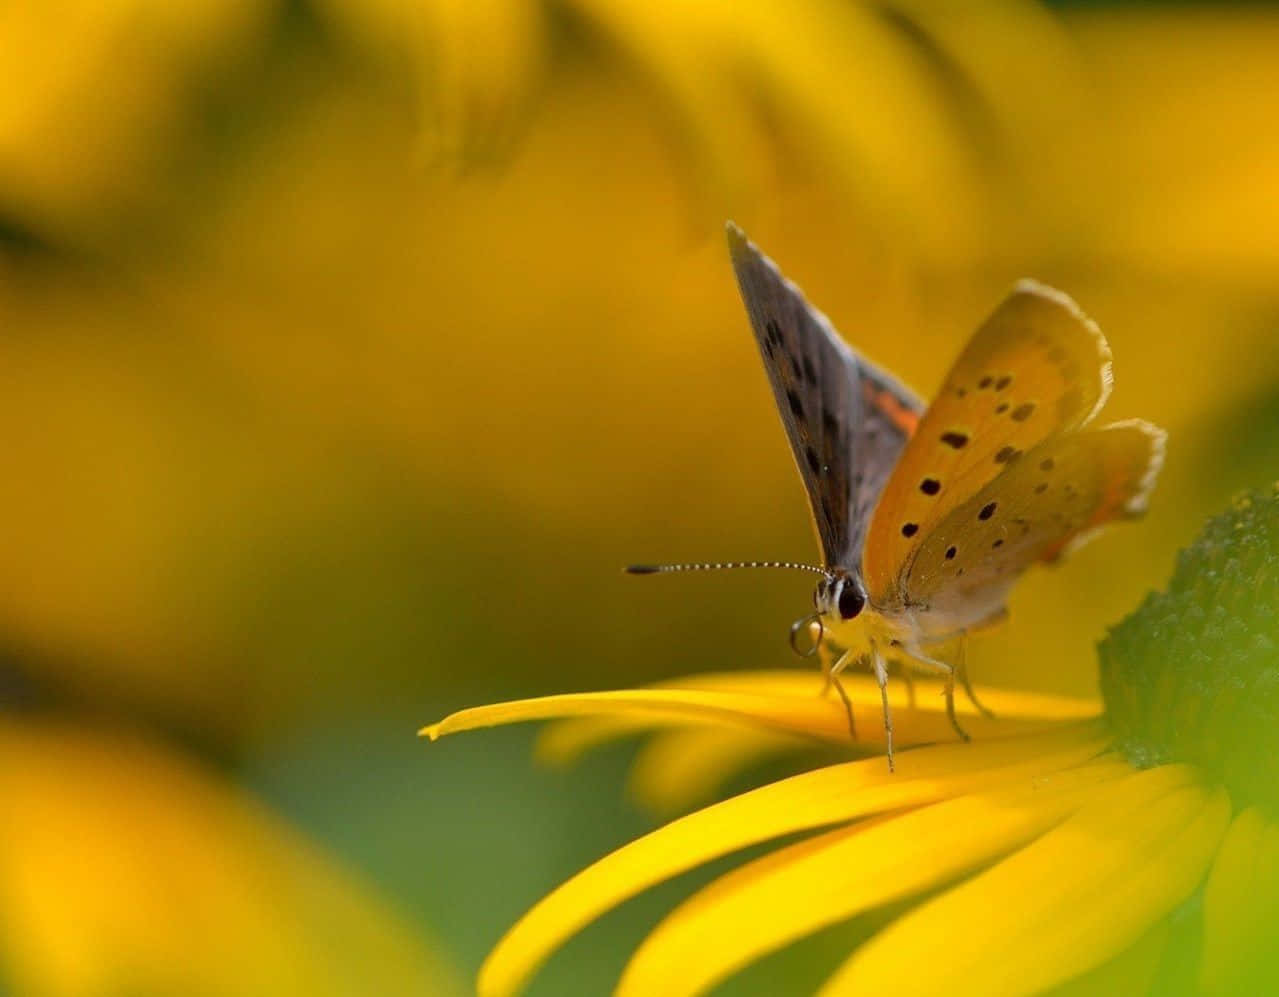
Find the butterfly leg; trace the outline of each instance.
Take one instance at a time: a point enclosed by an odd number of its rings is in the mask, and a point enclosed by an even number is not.
[[[947,716],[953,728],[962,741],[971,742],[971,737],[960,725],[957,718],[954,705],[955,669],[952,668],[946,675],[945,683],[945,695]]]
[[[956,671],[966,696],[975,708],[983,715],[989,719],[995,719],[995,714],[981,703],[976,696],[968,673],[966,656],[967,642],[967,632],[965,631],[960,637],[957,656]]]
[[[818,697],[823,698],[829,695],[833,684],[833,670],[836,662],[828,651],[826,645],[819,648],[818,655],[823,677],[823,685]]]
[[[880,688],[883,711],[883,718],[886,740],[888,765],[890,773],[895,771],[893,748],[893,726],[887,691],[888,679],[887,665],[884,658],[877,645],[872,642],[871,647],[872,668]]]
[[[955,712],[954,701],[955,680],[957,669],[954,665],[933,658],[914,648],[903,648],[911,658],[920,663],[938,670],[944,675],[945,679],[944,691],[947,716],[954,730],[963,741],[968,742],[972,739],[959,723]]]
[[[841,671],[853,660],[854,654],[852,650],[845,650],[836,661],[825,670],[826,683],[823,690],[824,696],[833,684],[845,708],[849,731],[853,742],[857,740],[853,710],[851,702],[838,676]]]
[[[851,702],[844,688],[837,675],[831,673],[828,678],[836,690],[845,708],[849,732],[853,741],[857,741],[857,736]]]

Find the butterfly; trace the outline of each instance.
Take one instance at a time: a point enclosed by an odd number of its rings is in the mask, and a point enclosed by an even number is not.
[[[944,674],[947,712],[958,734],[967,739],[954,714],[954,687],[957,674],[972,696],[962,664],[939,659],[935,649],[1004,620],[1006,599],[1013,584],[1033,563],[1055,561],[1110,522],[1143,513],[1164,457],[1165,431],[1141,420],[1094,425],[1111,387],[1111,352],[1100,330],[1066,294],[1032,280],[1020,280],[972,336],[927,408],[906,386],[847,346],[829,321],[731,221],[726,229],[732,264],[788,440],[807,493],[822,557],[820,566],[779,562],[631,566],[640,574],[744,566],[797,568],[818,574],[813,615],[798,621],[791,635],[807,628],[827,650],[826,671],[853,716],[837,677],[850,663],[868,663],[881,688],[889,767],[893,765],[892,720],[886,692],[890,659]]]

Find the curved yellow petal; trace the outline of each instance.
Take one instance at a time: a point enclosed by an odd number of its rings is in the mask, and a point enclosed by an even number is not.
[[[1207,994],[1231,994],[1257,990],[1257,977],[1269,974],[1271,984],[1279,975],[1279,960],[1274,951],[1275,924],[1279,922],[1279,828],[1254,807],[1238,814],[1226,835],[1204,890],[1204,942],[1199,986]]]
[[[640,749],[630,770],[630,791],[637,801],[654,812],[668,814],[685,811],[698,804],[710,801],[726,779],[743,770],[770,758],[811,746],[811,741],[788,734],[778,734],[716,726],[700,726],[659,733]]]
[[[742,718],[713,713],[682,713],[660,716],[648,711],[576,716],[551,722],[538,734],[533,754],[541,763],[570,764],[591,750],[620,739],[657,731],[658,742],[641,750],[632,774],[632,784],[640,801],[660,813],[681,810],[707,797],[717,782],[756,759],[798,743],[756,725],[744,726]],[[982,703],[994,703],[997,721],[990,723],[962,695],[956,709],[979,737],[1004,736],[1041,728],[1052,722],[1089,718],[1101,712],[1097,701],[1009,690],[978,689]],[[659,682],[648,688],[755,694],[799,699],[798,712],[808,714],[823,688],[824,680],[818,672],[793,669],[706,673]],[[951,740],[955,737],[948,721],[943,720],[942,684],[917,679],[914,708],[899,682],[894,680],[892,694],[895,713],[897,743],[903,746]],[[830,706],[818,705],[825,727],[803,732],[845,747],[877,750],[883,743],[879,717],[879,688],[869,676],[852,675],[843,679],[851,700],[864,708],[856,712],[859,720],[869,711],[875,717],[857,732],[866,739],[852,744],[845,723],[830,724]],[[658,755],[700,758],[696,769],[684,764],[662,772],[650,759]],[[687,736],[690,751],[704,751],[708,754],[681,756],[676,745]],[[718,728],[719,734],[706,731],[707,727]],[[682,727],[701,728],[682,733]]]
[[[616,993],[620,997],[632,997],[660,993],[667,996],[699,994],[744,965],[822,927],[950,881],[965,872],[1003,854],[1055,824],[1083,805],[1101,784],[1118,779],[1131,769],[1121,761],[1105,761],[1048,776],[1023,777],[1009,785],[956,798],[870,824],[845,827],[791,846],[727,874],[680,906],[656,928],[632,957]]]
[[[1029,846],[971,880],[912,911],[868,942],[828,981],[822,995],[882,994],[889,987],[894,995],[954,993],[958,981],[966,992],[995,995],[1035,993],[1079,974],[1118,954],[1185,898],[1203,878],[1229,817],[1229,801],[1223,790],[1212,794],[1195,783],[1195,771],[1183,766],[1166,766],[1141,772],[1101,789],[1088,806]],[[943,957],[921,961],[918,954],[936,948]]]
[[[660,688],[677,688],[760,693],[808,698],[820,694],[826,683],[820,672],[808,670],[752,670],[696,674],[654,684]],[[1103,707],[1099,700],[1028,691],[979,686],[974,689],[978,697],[997,717],[1059,721],[1089,718],[1100,714]],[[931,678],[915,678],[915,701],[912,707],[905,682],[893,677],[890,681],[890,699],[895,709],[944,710],[944,683]],[[855,703],[876,707],[880,705],[880,690],[874,678],[868,674],[845,672],[841,680],[851,700]],[[961,692],[956,695],[956,711],[967,716],[980,713]]]
[[[660,729],[680,726],[681,720],[658,721],[644,715],[605,715],[576,717],[550,722],[539,732],[534,742],[533,755],[538,762],[555,765],[570,765],[590,751],[614,741]]]
[[[567,717],[606,715],[644,718],[654,722],[711,720],[793,730],[820,736],[835,729],[837,720],[845,724],[844,735],[847,739],[846,722],[838,705],[815,699],[808,702],[767,695],[670,689],[640,689],[632,690],[556,695],[489,705],[461,710],[419,731],[432,740],[457,732],[504,724]]]
[[[1151,993],[1169,938],[1169,923],[1167,918],[1160,920],[1136,941],[1117,956],[1105,963],[1048,991],[1045,997],[1097,997],[1101,995],[1147,995]]]
[[[432,740],[457,732],[509,723],[586,716],[609,716],[646,719],[651,722],[714,722],[785,731],[845,744],[850,742],[846,712],[836,696],[788,696],[766,693],[690,688],[652,688],[557,695],[463,709],[419,731]],[[933,708],[909,708],[906,691],[898,685],[890,691],[898,742],[905,745],[955,740],[955,734],[944,712],[940,683],[916,683],[917,701]],[[1088,701],[1056,701],[1058,712],[1050,717],[1012,713],[993,719],[969,711],[964,728],[976,739],[1009,736],[1043,728],[1046,719],[1079,718],[1096,715],[1096,705]],[[878,745],[884,742],[879,690],[869,678],[854,676],[844,681],[851,700],[859,745]],[[1017,694],[995,695],[987,705],[998,712],[1024,698]]]
[[[539,734],[535,742],[534,753],[537,760],[553,764],[570,764],[592,749],[613,741],[656,729],[661,730],[693,722],[689,717],[656,720],[646,715],[621,716],[620,715],[574,717],[549,723]],[[706,673],[654,683],[648,688],[689,689],[723,692],[728,691],[811,698],[821,691],[823,681],[819,673],[791,669]],[[706,717],[701,723],[719,721]]]
[[[478,989],[486,997],[516,993],[546,957],[570,936],[603,913],[646,888],[713,859],[778,836],[946,798],[1011,780],[1053,771],[1084,762],[1104,748],[1107,738],[1091,725],[1078,725],[1046,734],[963,745],[946,745],[901,752],[895,774],[890,774],[881,758],[851,762],[812,771],[740,795],[675,821],[627,845],[579,873],[533,907],[496,946],[481,970]]]

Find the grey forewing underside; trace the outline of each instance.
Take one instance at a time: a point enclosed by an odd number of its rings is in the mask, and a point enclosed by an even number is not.
[[[829,320],[807,302],[800,290],[730,222],[727,226],[729,248],[742,295],[791,447],[807,492],[826,566],[858,571],[869,517],[908,437],[901,428],[867,399],[889,391],[900,407],[920,415],[924,407],[911,391],[852,351],[837,334]]]

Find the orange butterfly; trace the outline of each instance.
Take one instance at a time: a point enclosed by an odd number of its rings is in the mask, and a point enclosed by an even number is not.
[[[881,687],[890,768],[892,764],[892,723],[886,691],[888,657],[902,658],[945,674],[947,712],[961,737],[952,702],[956,675],[968,685],[962,666],[934,658],[932,648],[1001,620],[1010,587],[1033,562],[1055,560],[1109,521],[1142,513],[1163,459],[1165,431],[1136,419],[1098,427],[1092,423],[1111,389],[1110,349],[1097,326],[1065,294],[1030,280],[1021,281],[974,334],[927,410],[909,390],[845,345],[825,316],[730,221],[727,234],[734,268],[786,432],[808,494],[822,553],[821,567],[785,562],[632,566],[636,574],[738,566],[787,567],[817,572],[816,613],[795,626],[817,628],[818,643],[837,647],[826,672],[843,697],[837,676],[851,662],[867,660]]]

